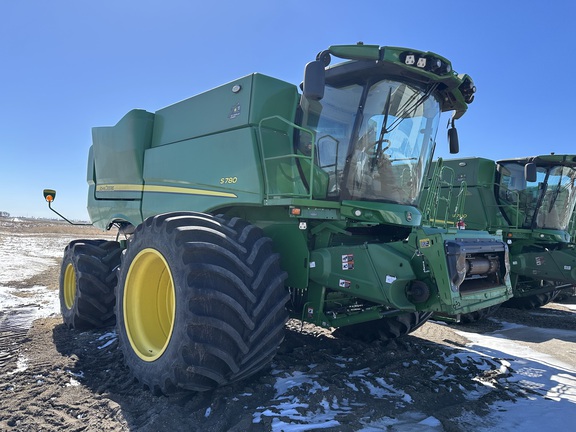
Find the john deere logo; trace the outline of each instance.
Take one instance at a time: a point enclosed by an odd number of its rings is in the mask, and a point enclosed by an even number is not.
[[[412,217],[413,217],[411,212],[409,211],[407,211],[405,215],[405,217],[408,222],[412,221]]]
[[[240,103],[236,103],[236,104],[232,106],[229,115],[229,119],[233,119],[239,116],[241,112],[241,110]]]
[[[431,243],[430,239],[426,238],[424,239],[420,239],[419,242],[420,248],[427,248],[431,247]]]

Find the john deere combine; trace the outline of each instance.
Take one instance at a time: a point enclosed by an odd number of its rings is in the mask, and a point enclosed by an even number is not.
[[[467,228],[485,230],[502,235],[510,249],[511,280],[515,295],[505,305],[525,309],[539,307],[551,301],[560,290],[576,284],[576,249],[569,232],[576,201],[576,155],[550,155],[497,161],[481,158],[467,158],[442,161],[445,172],[442,177],[455,179],[456,184],[465,183],[467,190],[463,213],[456,216],[464,222]],[[440,214],[446,209],[446,200],[437,201]],[[450,210],[458,204],[454,196],[448,201]],[[445,185],[444,194],[448,193],[449,186]]]
[[[284,324],[290,316],[328,328],[337,328],[337,333],[369,340],[395,337],[413,331],[434,312],[467,313],[501,303],[512,295],[507,273],[507,247],[500,237],[486,232],[422,227],[418,202],[431,162],[441,112],[454,111],[449,132],[452,151],[458,151],[454,121],[464,114],[476,91],[470,76],[456,74],[448,60],[436,54],[409,49],[358,44],[331,47],[306,66],[302,87],[260,74],[249,75],[152,113],[142,110],[129,111],[115,126],[94,128],[88,163],[88,209],[93,224],[103,229],[118,228],[120,242],[76,241],[67,246],[62,266],[61,293],[64,322],[73,327],[108,324],[116,318],[120,346],[133,375],[148,387],[166,393],[181,389],[206,390],[250,376],[269,364],[283,338]],[[348,61],[329,66],[332,55]]]

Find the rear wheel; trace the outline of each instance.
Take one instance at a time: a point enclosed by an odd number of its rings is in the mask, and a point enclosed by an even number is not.
[[[187,212],[164,214],[149,218],[136,229],[123,256],[118,282],[117,323],[119,342],[127,365],[138,380],[156,393],[171,393],[181,390],[205,391],[234,382],[254,374],[270,363],[284,337],[284,325],[288,318],[285,306],[288,296],[284,286],[286,275],[280,268],[278,255],[273,253],[271,239],[265,237],[260,229],[238,218],[229,220],[200,213]]]
[[[507,307],[525,310],[537,309],[553,301],[559,294],[562,290],[555,290],[547,292],[524,297],[514,297],[502,304]]]
[[[576,296],[576,287],[574,286],[569,287],[571,288],[564,288],[560,290],[559,294],[555,297],[554,301],[558,302],[562,302],[569,301],[575,298]]]
[[[115,302],[116,270],[120,262],[121,249],[118,242],[102,240],[75,240],[65,248],[60,275],[60,287],[59,291],[61,311],[64,323],[71,328],[83,329],[113,326],[115,322],[114,308]]]
[[[493,306],[475,311],[470,313],[462,314],[460,317],[460,324],[470,324],[484,319],[492,315],[499,309],[501,305],[499,304]]]
[[[336,329],[333,333],[336,337],[346,337],[364,341],[365,342],[372,342],[377,340],[386,341],[406,335],[414,331],[425,323],[431,317],[432,313],[416,312],[412,312],[390,317],[386,317],[376,320],[347,326]]]

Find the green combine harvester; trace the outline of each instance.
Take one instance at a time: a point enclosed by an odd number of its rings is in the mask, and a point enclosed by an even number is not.
[[[509,247],[511,269],[510,273],[514,296],[503,305],[523,309],[533,309],[551,302],[559,292],[576,284],[576,249],[570,231],[576,200],[576,155],[546,155],[497,161],[481,158],[467,158],[439,161],[443,183],[432,195],[439,215],[444,215],[447,210],[456,208],[458,204],[457,194],[452,194],[450,199],[446,199],[450,189],[450,183],[465,184],[466,196],[463,213],[453,215],[469,229],[487,230],[492,233],[502,235]],[[493,312],[494,307],[468,315],[473,321]]]
[[[449,132],[451,151],[457,152],[458,143],[454,120],[460,118],[474,98],[475,88],[470,76],[456,74],[448,60],[436,54],[403,48],[359,44],[330,47],[306,66],[301,87],[261,74],[249,75],[152,113],[142,110],[129,111],[115,126],[94,128],[88,163],[88,209],[93,225],[103,229],[118,229],[118,242],[75,240],[64,251],[60,291],[63,321],[74,329],[116,324],[121,351],[134,376],[154,392],[204,391],[251,376],[270,364],[283,338],[285,321],[290,317],[335,330],[334,335],[369,340],[385,340],[407,334],[425,322],[434,311],[450,314],[468,313],[495,305],[511,298],[507,248],[501,237],[484,231],[458,230],[422,226],[422,215],[417,206],[431,164],[441,112],[454,111]],[[44,191],[50,207],[56,191]],[[330,66],[331,56],[347,60]]]
[[[576,283],[571,286],[567,288],[563,288],[559,294],[556,299],[562,302],[576,299]],[[572,215],[568,231],[570,235],[572,243],[576,243],[576,206]],[[576,244],[573,246],[576,247]]]

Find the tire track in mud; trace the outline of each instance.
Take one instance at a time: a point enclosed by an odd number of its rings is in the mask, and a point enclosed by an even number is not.
[[[13,363],[17,363],[19,353],[21,344],[26,340],[28,331],[33,321],[37,316],[37,309],[33,308],[23,308],[8,310],[0,313],[0,367],[7,368]]]

